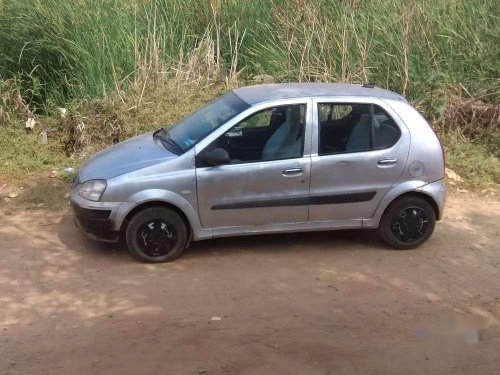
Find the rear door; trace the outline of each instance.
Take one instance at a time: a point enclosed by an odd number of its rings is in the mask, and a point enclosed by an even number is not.
[[[361,220],[372,216],[383,197],[404,170],[410,145],[410,136],[406,127],[392,109],[379,99],[346,98],[327,100],[314,100],[313,105],[314,128],[312,149],[309,221],[341,220],[356,221],[361,225]]]

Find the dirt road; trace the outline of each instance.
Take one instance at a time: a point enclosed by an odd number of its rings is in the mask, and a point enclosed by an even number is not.
[[[181,259],[169,264],[147,265],[134,262],[122,248],[95,243],[84,238],[73,226],[70,211],[51,213],[41,211],[0,215],[0,374],[312,374],[408,374],[449,373],[492,374],[500,369],[500,202],[461,194],[449,199],[445,220],[439,223],[431,240],[418,250],[405,252],[389,250],[369,234],[358,231],[280,235],[212,240],[194,244]]]

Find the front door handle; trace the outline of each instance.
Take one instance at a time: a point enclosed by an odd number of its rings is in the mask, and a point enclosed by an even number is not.
[[[377,164],[380,166],[391,166],[397,164],[397,159],[395,158],[385,158],[387,159],[383,159],[379,160]]]
[[[287,177],[294,176],[298,176],[302,174],[303,172],[303,168],[297,167],[295,168],[291,168],[285,169],[282,171],[282,175]]]

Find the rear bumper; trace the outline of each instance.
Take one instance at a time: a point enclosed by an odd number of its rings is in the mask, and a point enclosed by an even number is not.
[[[436,219],[441,220],[443,216],[444,208],[447,194],[444,179],[443,179],[430,183],[426,183],[422,181],[411,181],[400,186],[398,186],[387,194],[379,205],[373,217],[367,219],[363,219],[363,228],[369,229],[372,228],[377,228],[384,212],[391,202],[403,195],[413,192],[424,194],[430,198],[437,205],[437,212]]]
[[[441,220],[443,216],[446,199],[447,195],[447,191],[444,179],[442,179],[435,182],[427,184],[415,190],[424,193],[430,196],[436,203],[438,207],[438,213],[437,220]]]

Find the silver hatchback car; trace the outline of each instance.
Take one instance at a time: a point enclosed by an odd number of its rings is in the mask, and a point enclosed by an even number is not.
[[[132,255],[144,262],[164,262],[177,258],[192,241],[236,235],[361,228],[377,228],[382,238],[391,246],[398,249],[414,248],[428,239],[443,214],[446,192],[444,181],[444,153],[438,138],[424,118],[402,96],[370,85],[326,84],[297,84],[255,85],[233,90],[173,126],[135,137],[98,153],[83,165],[73,183],[71,199],[78,227],[95,239],[114,241],[124,238]]]

